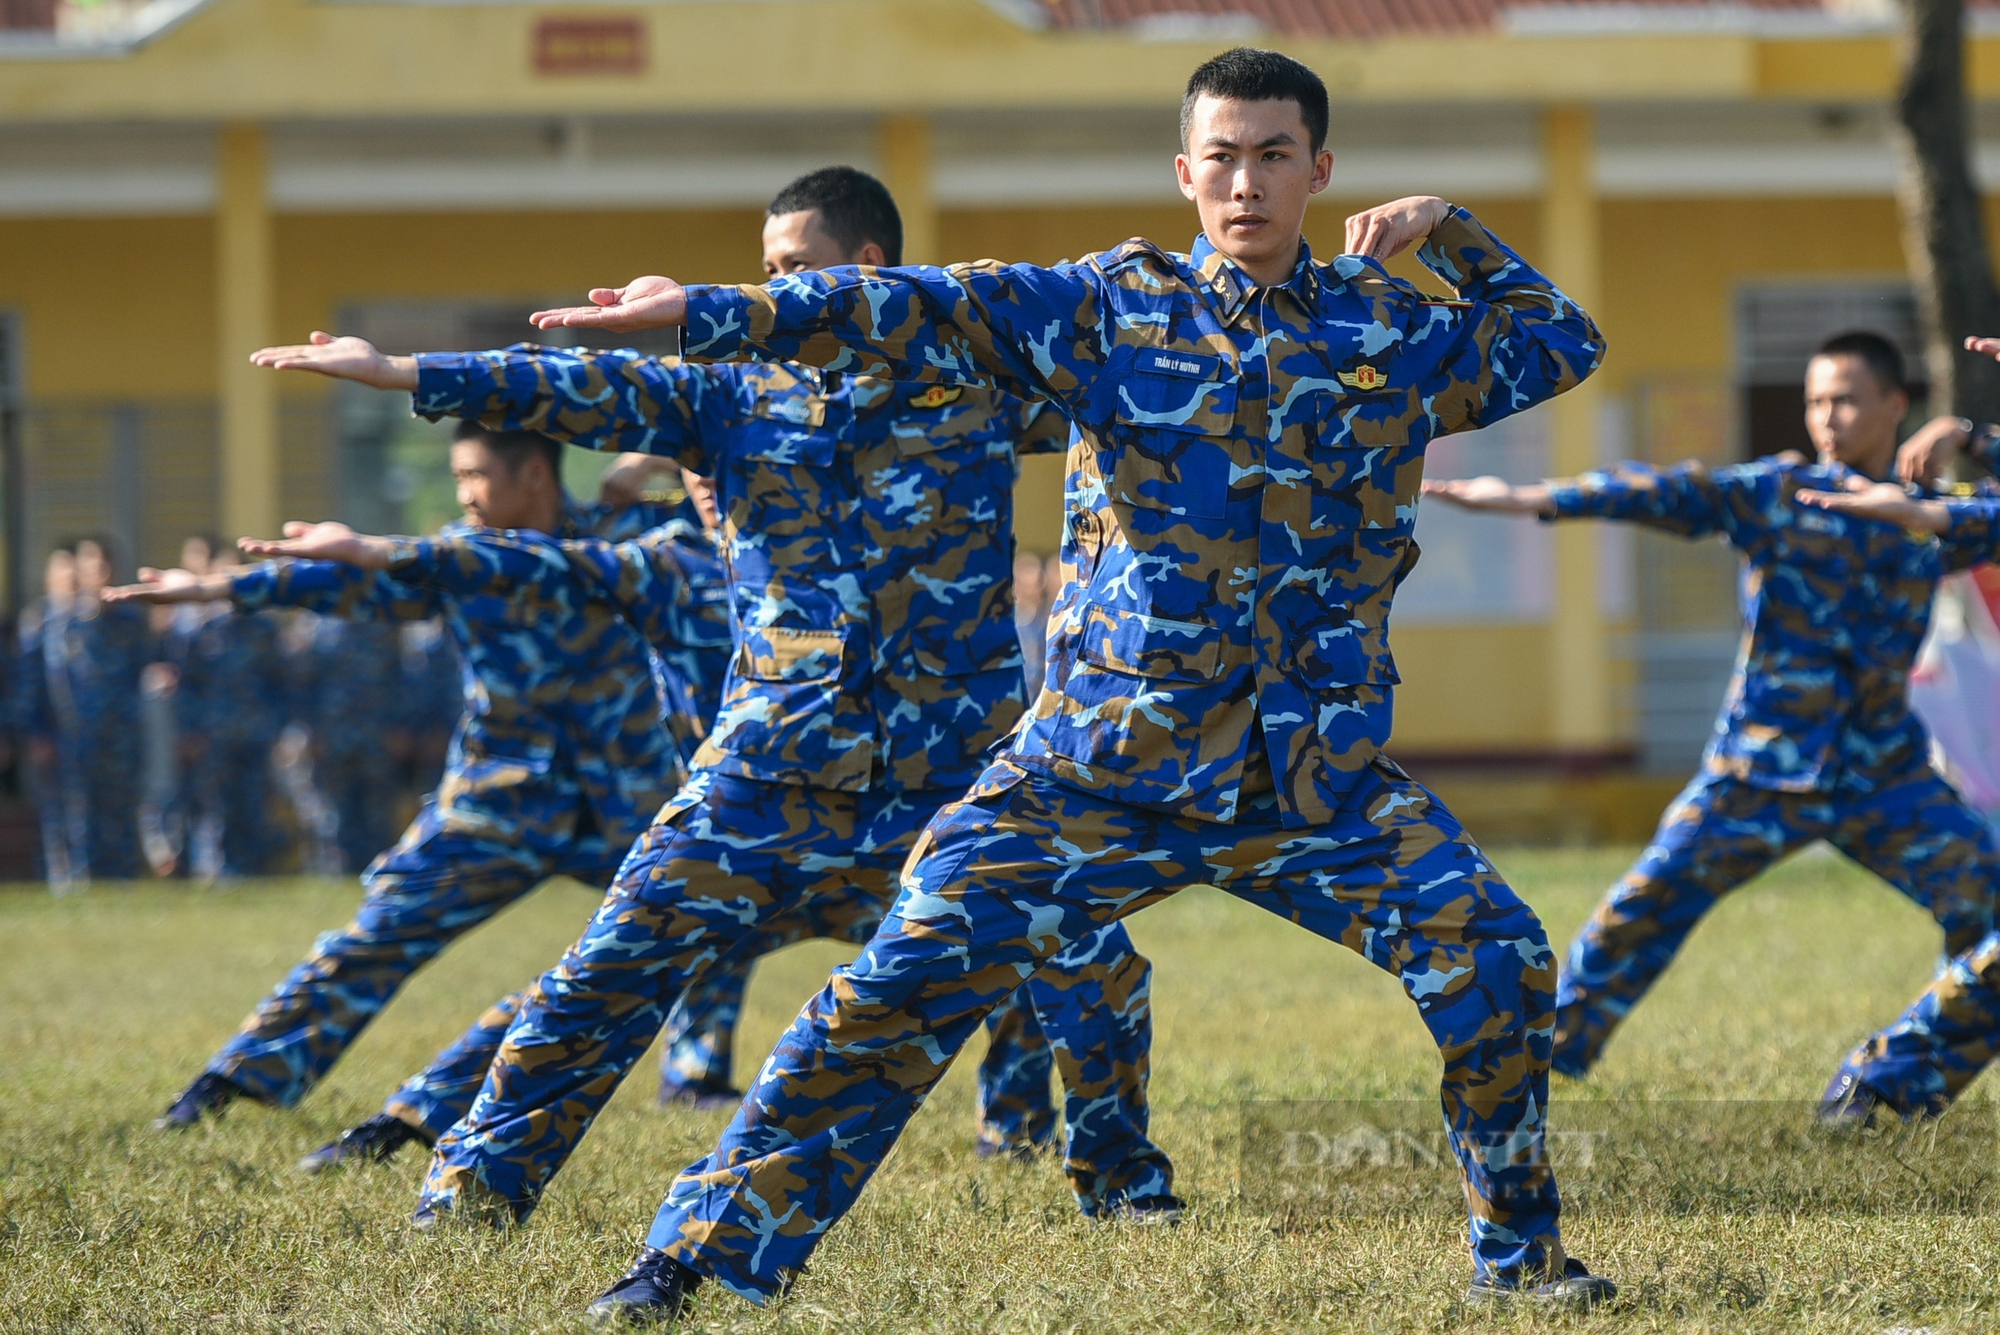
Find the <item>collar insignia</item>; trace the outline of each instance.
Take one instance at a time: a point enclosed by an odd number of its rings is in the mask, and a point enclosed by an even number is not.
[[[907,399],[908,406],[914,409],[931,409],[940,408],[956,402],[962,397],[964,390],[960,387],[950,387],[939,385],[933,385]]]
[[[1385,388],[1388,384],[1388,378],[1374,366],[1367,364],[1362,364],[1354,370],[1337,372],[1337,378],[1343,384],[1358,391],[1369,392]]]

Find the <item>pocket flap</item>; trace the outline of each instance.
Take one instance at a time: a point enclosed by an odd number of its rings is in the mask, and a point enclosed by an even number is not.
[[[801,394],[760,398],[739,433],[732,453],[742,458],[777,464],[824,468],[832,464],[835,442],[833,434],[824,431],[827,403],[816,396]]]
[[[1118,423],[1145,428],[1226,437],[1232,432],[1238,389],[1233,381],[1200,379],[1190,375],[1170,374],[1140,369],[1128,373],[1115,386],[1114,414]],[[1206,360],[1220,364],[1219,359],[1211,357]]]
[[[797,682],[829,679],[838,675],[843,660],[844,640],[839,631],[765,627],[745,628],[738,652],[737,675],[746,679],[777,682]]]
[[[1120,609],[1091,607],[1086,611],[1079,650],[1081,660],[1099,667],[1145,677],[1210,681],[1221,674],[1223,641],[1219,627],[1162,618]]]

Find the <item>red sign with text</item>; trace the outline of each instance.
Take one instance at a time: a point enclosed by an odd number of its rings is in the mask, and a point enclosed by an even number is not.
[[[536,74],[559,76],[592,75],[630,76],[642,73],[646,67],[648,50],[646,26],[639,17],[548,17],[536,22],[533,37],[533,67]]]

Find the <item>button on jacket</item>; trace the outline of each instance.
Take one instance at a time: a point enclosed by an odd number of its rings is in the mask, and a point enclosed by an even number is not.
[[[1421,260],[1458,292],[1438,300],[1355,255],[1319,264],[1304,250],[1288,282],[1260,288],[1202,239],[1187,256],[1138,240],[1078,263],[826,270],[748,287],[689,287],[686,353],[705,360],[798,360],[846,373],[928,377],[1052,399],[1073,424],[1063,549],[1066,586],[1052,613],[1047,685],[1012,745],[1011,758],[1083,788],[1207,821],[1235,819],[1254,723],[1260,723],[1285,822],[1293,827],[1328,821],[1389,736],[1396,673],[1386,637],[1392,597],[1418,557],[1412,538],[1426,444],[1437,435],[1488,425],[1576,385],[1598,365],[1603,342],[1583,311],[1462,210],[1454,210],[1419,251]]]
[[[677,754],[662,721],[647,645],[594,575],[578,570],[556,536],[465,528],[431,538],[398,540],[390,570],[370,571],[328,561],[268,562],[233,577],[233,599],[240,610],[287,605],[344,617],[413,620],[441,616],[460,652],[466,679],[466,706],[435,801],[444,828],[545,853],[560,852],[591,826],[608,840],[635,838],[681,778]]]
[[[980,388],[823,374],[802,366],[700,366],[623,351],[584,353],[520,345],[502,352],[421,355],[414,409],[424,416],[471,415],[496,427],[533,429],[592,448],[663,455],[717,481],[736,647],[712,730],[695,764],[754,779],[846,790],[964,788],[984,768],[984,752],[1013,729],[1026,706],[1012,592],[1012,495],[1019,453],[1060,449],[1069,429],[1059,416]]]
[[[1970,529],[1941,541],[1891,525],[1798,504],[1792,497],[1801,487],[1836,491],[1854,474],[1844,467],[1798,464],[1775,458],[1714,470],[1688,463],[1665,471],[1632,465],[1555,484],[1551,492],[1557,517],[1588,516],[1629,520],[1687,537],[1720,535],[1744,555],[1742,595],[1747,630],[1703,768],[1766,790],[1804,792],[1854,786],[1870,790],[1928,765],[1929,736],[1907,704],[1908,677],[1928,626],[1937,580],[1945,573],[1993,557],[1995,548]]]

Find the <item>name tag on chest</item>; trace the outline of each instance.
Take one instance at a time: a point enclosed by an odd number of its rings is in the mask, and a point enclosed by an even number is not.
[[[1149,348],[1141,353],[1136,364],[1139,371],[1171,375],[1205,381],[1213,381],[1219,378],[1223,360],[1219,356]]]

